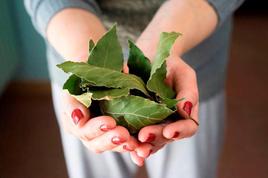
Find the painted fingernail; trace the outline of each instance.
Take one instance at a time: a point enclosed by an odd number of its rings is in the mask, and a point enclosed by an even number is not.
[[[188,102],[185,102],[183,109],[190,117],[191,113],[193,105],[191,102],[187,101]]]
[[[113,129],[113,128],[108,126],[104,124],[99,127],[99,128],[101,131],[106,132]]]
[[[79,123],[80,119],[84,117],[82,111],[79,109],[74,109],[72,112],[71,116],[74,123],[75,124],[77,125]]]
[[[123,149],[127,151],[133,151],[135,150],[131,148],[127,145],[123,145]]]
[[[111,141],[113,144],[118,145],[122,144],[122,143],[126,142],[126,140],[122,138],[116,136],[112,138]]]
[[[145,142],[153,142],[154,141],[156,137],[155,134],[149,133],[147,139],[146,138]]]
[[[180,133],[176,131],[172,137],[172,138],[176,138],[179,137]]]

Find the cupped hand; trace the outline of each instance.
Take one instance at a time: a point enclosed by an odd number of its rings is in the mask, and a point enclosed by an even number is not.
[[[198,105],[199,105],[197,81],[195,71],[188,65],[179,57],[172,54],[167,60],[167,72],[166,83],[174,89],[177,93],[176,98],[179,99],[183,98],[185,99],[177,104],[177,111],[183,119],[173,122],[155,125],[147,126],[141,129],[138,135],[138,140],[142,143],[150,143],[151,147],[150,155],[156,152],[167,144],[173,141],[182,139],[190,137],[194,135],[198,129]],[[144,149],[144,148],[140,146],[135,149],[135,153],[131,153],[131,157],[133,161],[139,165],[142,165],[144,161],[148,156],[148,149]],[[142,156],[136,156],[138,155],[144,155]]]
[[[115,120],[108,116],[102,116],[91,118],[90,115],[90,111],[86,107],[65,91],[62,91],[62,107],[63,107],[61,115],[60,114],[62,124],[65,130],[76,137],[80,139],[87,148],[95,153],[101,153],[108,150],[113,151],[121,152],[132,151],[136,149],[138,145],[138,141],[133,137],[131,137],[127,129],[121,126],[117,126]]]
[[[170,142],[184,138],[190,137],[195,134],[198,128],[196,122],[198,122],[198,92],[195,71],[182,60],[182,59],[177,56],[170,56],[167,62],[167,72],[166,83],[172,87],[177,93],[176,99],[186,98],[177,105],[179,114],[186,119],[179,120],[175,122],[148,126],[141,129],[138,135],[138,140],[134,137],[130,135],[126,128],[117,125],[114,119],[108,116],[102,116],[91,118],[89,110],[83,105],[65,91],[64,90],[62,96],[63,100],[63,111],[61,115],[61,120],[65,130],[80,139],[87,148],[95,153],[101,153],[105,151],[129,152],[133,162],[141,167],[144,163],[144,160]],[[125,66],[123,71],[127,73],[127,67]]]

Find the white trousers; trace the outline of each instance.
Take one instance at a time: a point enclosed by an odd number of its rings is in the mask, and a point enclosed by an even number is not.
[[[215,178],[218,160],[221,149],[223,137],[225,105],[224,98],[224,92],[222,91],[208,100],[200,103],[199,116],[200,126],[196,136],[171,143],[161,150],[151,156],[146,162],[146,167],[150,178]],[[60,124],[60,129],[65,158],[68,172],[70,178],[131,178],[135,175],[137,168],[131,161],[129,155],[125,153],[106,152],[101,154],[95,154],[88,151],[78,139],[69,134],[65,133]],[[52,84],[53,101],[56,114],[58,117],[61,107],[60,95],[61,87],[55,84]]]

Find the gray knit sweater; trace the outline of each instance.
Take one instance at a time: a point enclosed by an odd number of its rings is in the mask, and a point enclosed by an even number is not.
[[[107,27],[116,22],[119,26],[119,38],[124,47],[125,43],[128,38],[135,40],[146,26],[157,10],[165,0],[81,0],[24,0],[26,8],[32,19],[33,24],[39,33],[44,37],[47,26],[52,17],[61,10],[72,7],[85,9],[99,16]],[[203,101],[216,94],[224,88],[224,84],[226,72],[226,67],[228,59],[228,51],[231,28],[231,17],[233,13],[244,0],[207,0],[215,10],[218,16],[218,26],[215,32],[208,38],[184,55],[183,58],[187,63],[195,69],[197,74],[200,97],[200,100]],[[63,62],[64,59],[52,48],[50,44],[47,41],[47,55],[51,80],[62,85],[65,80],[67,75],[56,68],[56,64]]]

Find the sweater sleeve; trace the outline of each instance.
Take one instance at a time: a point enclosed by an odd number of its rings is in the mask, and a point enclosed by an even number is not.
[[[62,10],[66,8],[80,8],[88,11],[97,15],[101,12],[95,0],[89,0],[85,1],[81,0],[24,0],[24,4],[27,11],[31,18],[33,24],[37,31],[44,37],[45,37],[46,32],[49,21],[51,20],[53,16]]]
[[[231,15],[232,15],[235,10],[245,1],[243,0],[207,0],[209,4],[213,7],[217,14],[218,18],[218,26],[221,26],[226,19]]]

